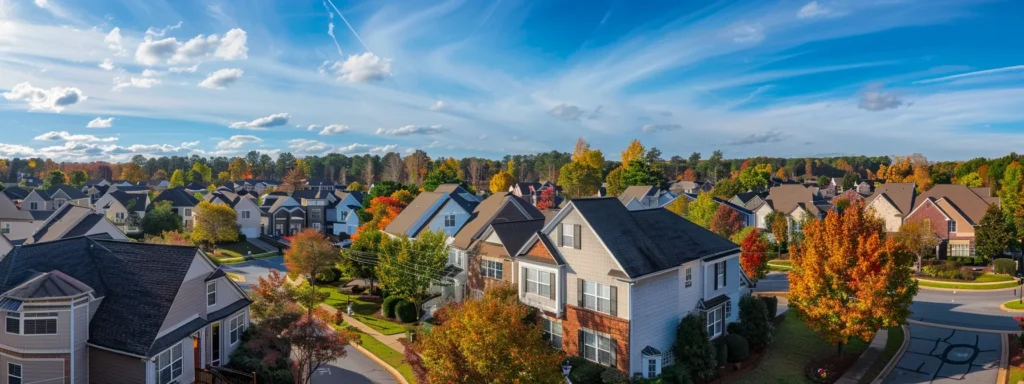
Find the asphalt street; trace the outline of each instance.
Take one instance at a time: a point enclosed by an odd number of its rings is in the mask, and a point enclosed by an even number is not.
[[[996,381],[1001,349],[1000,334],[975,332],[940,328],[910,324],[910,343],[906,351],[894,368],[883,382],[887,384],[943,383],[992,383]]]
[[[246,280],[243,282],[239,282],[240,287],[246,290],[257,281],[258,277],[264,277],[269,276],[270,270],[275,269],[285,274],[287,270],[284,264],[283,256],[276,257],[249,261],[240,263],[223,266],[225,272],[239,275]]]
[[[336,383],[353,384],[397,384],[398,382],[391,374],[354,348],[350,346],[346,348],[347,356],[319,368],[312,377],[311,384],[332,384]]]

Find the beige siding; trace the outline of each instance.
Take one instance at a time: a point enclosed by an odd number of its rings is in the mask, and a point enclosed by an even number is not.
[[[208,308],[206,312],[211,313],[221,309],[243,298],[241,294],[232,286],[233,284],[225,277],[224,277],[213,280],[216,285],[216,304]],[[204,286],[204,303],[206,299],[205,293],[206,292]]]
[[[126,240],[129,238],[108,220],[101,220],[92,228],[85,235],[92,235],[105,233],[110,235],[112,239],[117,240]]]
[[[182,325],[191,318],[196,316],[205,317],[207,312],[206,308],[205,294],[206,284],[203,277],[199,277],[182,283],[168,312],[161,327],[160,332],[164,333],[174,329]]]
[[[74,340],[74,365],[73,369],[76,383],[86,383],[88,380],[88,349],[87,342],[89,338],[89,305],[78,305],[74,311],[74,325],[75,329]]]
[[[43,220],[37,221],[0,221],[0,223],[11,223],[11,232],[4,235],[11,240],[21,240],[26,239],[32,235],[36,230],[42,226]]]
[[[959,214],[955,208],[946,200],[937,200],[936,203],[949,216],[956,221],[956,229],[955,234],[958,236],[965,236],[967,237],[974,236],[974,228],[966,218]],[[950,236],[953,237],[952,233]]]
[[[70,318],[70,313],[69,308],[62,311],[54,311],[58,313],[57,322],[57,334],[53,335],[17,335],[0,332],[0,344],[19,350],[36,350],[57,352],[69,352],[71,346],[69,322]],[[7,311],[1,311],[0,318],[6,319]]]
[[[133,384],[144,383],[146,374],[145,369],[145,362],[141,359],[91,347],[89,349],[89,374],[90,382],[95,383],[122,384]]]
[[[566,303],[570,305],[578,305],[578,278],[617,287],[617,316],[629,320],[629,297],[628,284],[618,281],[614,278],[609,276],[609,272],[613,270],[621,271],[614,259],[578,213],[574,210],[565,215],[561,222],[553,226],[551,231],[547,233],[556,245],[559,243],[557,227],[563,224],[581,224],[581,249],[575,249],[570,246],[558,247],[568,266],[566,272]],[[517,274],[516,279],[520,279]]]
[[[12,356],[4,355],[0,355],[0,371],[2,374],[0,382],[6,383],[8,375],[8,363],[18,364],[22,365],[23,383],[62,383],[61,379],[65,377],[65,364],[63,359],[20,359]]]
[[[902,224],[903,217],[901,216],[899,211],[886,199],[880,196],[872,201],[868,208],[874,210],[876,216],[884,221],[887,232],[897,232]]]
[[[33,202],[37,203],[37,208],[34,210],[41,211],[46,211],[53,210],[52,202],[45,201],[36,194],[31,194],[22,202],[21,209],[26,211],[30,210],[31,206]]]
[[[547,310],[554,313],[559,313],[560,309],[557,305],[557,300],[549,297],[545,297],[534,293],[527,293],[525,283],[526,269],[531,269],[542,272],[553,274],[552,285],[551,289],[555,292],[556,297],[561,294],[559,287],[564,285],[562,282],[565,276],[561,276],[557,269],[551,270],[549,268],[539,268],[528,263],[521,262],[516,264],[518,265],[517,275],[519,279],[519,286],[520,300],[524,303],[531,306]]]
[[[235,207],[237,218],[237,222],[241,229],[255,229],[257,233],[261,225],[261,213],[255,202],[246,198],[242,198],[243,201],[239,201]],[[243,212],[249,212],[249,219],[243,219]]]

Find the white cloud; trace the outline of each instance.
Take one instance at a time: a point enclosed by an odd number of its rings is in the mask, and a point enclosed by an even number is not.
[[[440,111],[444,110],[448,108],[447,104],[440,100],[437,100],[435,104],[430,107],[430,111]]]
[[[390,129],[378,128],[375,133],[378,135],[402,136],[417,135],[428,135],[446,132],[448,130],[440,125],[425,126],[407,125],[402,127]]]
[[[831,13],[831,10],[821,5],[816,1],[812,1],[801,7],[797,13],[797,17],[802,19],[812,18],[820,16],[825,16]]]
[[[200,141],[193,141],[191,142],[183,142],[181,145],[182,148],[186,148],[189,149],[197,147],[200,143]]]
[[[216,71],[208,75],[209,76],[198,84],[199,87],[214,89],[223,89],[234,84],[244,74],[243,70],[235,68],[224,68]]]
[[[1015,65],[1013,66],[970,72],[947,76],[916,81],[913,84],[926,84],[946,81],[979,76],[983,76],[1000,73],[1024,70],[1024,65]]]
[[[288,147],[298,154],[317,154],[330,152],[333,149],[327,144],[317,140],[297,139],[288,140]]]
[[[243,29],[230,29],[223,37],[215,34],[207,36],[199,35],[183,43],[172,37],[159,40],[155,40],[148,36],[138,47],[135,54],[135,60],[140,63],[149,66],[165,63],[170,64],[196,62],[204,59],[239,60],[247,58],[247,34]]]
[[[102,61],[98,66],[99,67],[105,70],[109,71],[114,69],[115,67],[112,60],[108,58]]]
[[[550,115],[557,118],[565,121],[569,121],[578,120],[582,115],[585,112],[577,106],[573,105],[568,105],[563,103],[558,105],[557,105],[547,112]]]
[[[197,64],[194,65],[190,67],[173,67],[169,68],[169,71],[173,73],[193,73],[197,71],[199,65]]]
[[[880,111],[897,108],[906,104],[909,105],[901,99],[900,95],[894,92],[885,92],[882,88],[882,84],[873,84],[865,88],[861,93],[861,98],[858,104],[859,108],[870,111]]]
[[[728,33],[736,43],[757,43],[763,41],[765,37],[763,27],[759,24],[753,24],[741,23],[732,27],[731,27]]]
[[[350,131],[350,128],[345,125],[333,124],[327,126],[321,131],[320,131],[319,135],[334,135],[339,134]]]
[[[336,148],[336,152],[343,154],[348,154],[364,152],[370,146],[366,144],[353,143],[353,144],[347,146],[343,146]]]
[[[145,69],[142,73],[143,78],[144,77],[158,77],[163,75],[163,73],[159,71],[150,69]]]
[[[263,142],[263,139],[250,135],[233,135],[227,140],[220,141],[216,146],[216,149],[221,150],[229,150],[241,148],[247,144]],[[185,143],[182,147],[192,147],[184,145],[192,143]]]
[[[320,126],[318,125],[312,124],[307,127],[307,131],[309,131],[311,132],[315,130],[319,129]],[[298,125],[297,127],[299,127]]]
[[[781,141],[785,136],[782,132],[775,130],[770,130],[764,133],[752,134],[743,138],[729,142],[730,145],[744,145],[757,144]]]
[[[665,131],[678,130],[682,128],[682,126],[678,124],[647,124],[642,126],[641,130],[646,133],[652,133],[656,132]]]
[[[158,30],[153,28],[154,27],[149,27],[145,33],[146,36],[157,37],[162,37],[168,32],[173,30],[178,29],[182,26],[182,21],[180,21],[175,25],[170,25]]]
[[[382,59],[370,52],[365,52],[357,55],[350,55],[344,62],[340,61],[335,62],[325,69],[336,77],[340,81],[344,81],[358,83],[362,83],[382,80],[391,74],[391,59]],[[327,63],[320,67],[324,71]]]
[[[391,152],[392,152],[399,146],[396,144],[390,144],[388,145],[380,146],[372,148],[369,152],[372,154],[385,154]]]
[[[49,89],[36,88],[26,81],[18,84],[8,92],[3,93],[4,98],[11,101],[23,101],[29,104],[31,110],[41,110],[55,112],[60,112],[65,108],[87,99],[87,98],[78,88],[68,87],[53,87]]]
[[[162,83],[161,80],[153,78],[142,78],[132,77],[126,80],[120,77],[113,80],[115,85],[113,88],[114,91],[120,91],[125,88],[151,88]]]
[[[119,53],[119,54],[123,54],[125,51],[123,47],[123,38],[120,32],[119,27],[115,27],[106,35],[104,39],[104,43],[108,44],[108,48]]]
[[[43,141],[59,141],[82,142],[109,142],[118,141],[117,137],[100,138],[93,135],[73,135],[66,131],[51,131],[35,137],[34,140]]]
[[[89,122],[87,125],[87,128],[110,128],[114,125],[112,123],[115,118],[111,117],[105,119],[101,117],[97,117]]]
[[[229,125],[229,128],[238,129],[265,130],[270,127],[280,126],[287,124],[291,114],[285,113],[278,113],[263,117],[258,118],[249,122],[235,122]]]

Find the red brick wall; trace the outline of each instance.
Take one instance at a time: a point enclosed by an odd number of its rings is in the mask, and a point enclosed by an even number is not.
[[[556,260],[554,258],[542,241],[537,241],[531,249],[527,251],[527,255],[547,258],[552,260]]]
[[[616,341],[616,368],[624,372],[629,372],[629,328],[630,324],[628,320],[581,308],[571,305],[565,305],[566,317],[562,324],[563,328],[563,348],[568,356],[580,356],[578,334],[579,329],[584,328],[608,334]]]
[[[502,260],[503,268],[502,275],[502,280],[495,279],[482,276],[480,269],[482,259],[480,255],[475,253],[469,253],[468,259],[467,284],[471,290],[478,290],[483,291],[498,286],[515,285],[512,280],[514,271],[514,263],[510,260]]]
[[[926,202],[903,221],[907,222],[918,221],[928,219],[934,233],[941,239],[949,239],[948,226],[945,215],[935,205],[930,202]]]

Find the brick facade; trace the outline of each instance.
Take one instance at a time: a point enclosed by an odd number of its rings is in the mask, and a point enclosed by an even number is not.
[[[629,372],[629,333],[630,321],[571,305],[565,305],[566,316],[562,324],[563,334],[563,349],[568,356],[581,356],[579,334],[580,328],[585,328],[610,335],[615,340],[616,354],[616,368],[624,372]]]
[[[501,247],[497,245],[478,243],[473,249],[466,253],[468,259],[467,284],[470,290],[475,291],[485,291],[497,286],[501,286],[514,285],[513,277],[514,269],[514,265],[512,260],[504,257],[492,257],[486,256],[486,249],[492,247]],[[482,276],[481,271],[481,260],[502,261],[502,280]]]
[[[913,212],[912,215],[908,216],[904,221],[907,222],[927,220],[936,236],[942,239],[948,239],[949,237],[947,220],[946,217],[942,211],[930,201],[926,201]]]

